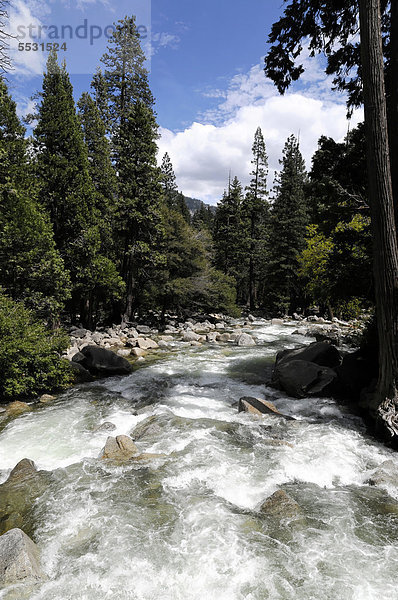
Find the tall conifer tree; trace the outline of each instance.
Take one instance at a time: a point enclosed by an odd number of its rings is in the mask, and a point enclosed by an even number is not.
[[[53,225],[56,244],[71,275],[73,287],[72,302],[70,306],[72,316],[80,315],[80,320],[88,326],[93,326],[93,316],[98,297],[120,295],[121,283],[115,269],[101,254],[101,221],[96,202],[96,192],[90,174],[87,150],[73,100],[73,91],[65,65],[59,67],[56,52],[51,52],[48,59],[47,70],[44,76],[40,104],[38,108],[38,122],[34,132],[34,136],[40,193],[43,204],[48,211]]]
[[[244,301],[246,293],[244,286],[244,282],[245,272],[247,265],[244,243],[242,211],[243,193],[242,186],[237,177],[234,178],[217,207],[215,218],[214,229],[215,263],[216,267],[226,274],[235,278],[237,289],[237,294],[238,302]]]
[[[16,106],[9,95],[4,81],[0,78],[0,270],[0,284],[13,299],[21,299],[52,326],[57,322],[64,303],[69,294],[69,276],[65,269],[64,264],[55,246],[51,224],[37,200],[37,191],[26,151],[25,130],[19,121],[16,111]]]
[[[256,305],[257,289],[261,271],[266,259],[265,245],[266,227],[269,216],[268,194],[267,189],[268,161],[263,134],[259,126],[256,131],[252,149],[253,155],[252,163],[253,167],[251,174],[252,178],[250,184],[246,189],[246,194],[243,204],[243,213],[246,220],[246,238],[247,252],[249,263],[248,281],[249,295],[249,304],[251,309],[254,309]]]
[[[298,301],[300,294],[298,274],[300,254],[304,248],[307,220],[307,215],[304,188],[306,180],[305,164],[300,151],[297,139],[292,134],[285,143],[281,162],[282,170],[276,178],[276,184],[274,188],[275,196],[271,212],[269,239],[267,278],[267,291],[266,304],[274,314],[285,314]]]

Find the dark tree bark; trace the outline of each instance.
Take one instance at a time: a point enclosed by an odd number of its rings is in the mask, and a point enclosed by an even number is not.
[[[390,156],[395,214],[395,225],[398,232],[398,1],[391,1],[391,8],[390,46],[390,56],[388,68],[386,73],[387,93],[387,109],[388,113]]]
[[[387,112],[385,90],[381,27],[380,0],[359,0],[361,40],[361,53],[365,118],[367,132],[368,170],[370,199],[372,218],[374,253],[374,271],[376,298],[376,307],[379,341],[379,378],[376,393],[370,407],[371,412],[377,417],[379,427],[396,443],[398,436],[398,252],[395,222],[387,126]]]

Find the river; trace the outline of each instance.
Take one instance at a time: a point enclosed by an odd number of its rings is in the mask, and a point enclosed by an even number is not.
[[[34,460],[38,468],[53,471],[53,482],[35,504],[36,536],[48,580],[34,586],[17,586],[0,590],[0,599],[9,600],[387,600],[398,599],[398,488],[391,484],[385,490],[365,483],[382,461],[396,460],[397,455],[368,436],[362,422],[330,399],[292,399],[266,386],[276,351],[304,343],[289,327],[256,322],[252,328],[260,343],[251,348],[211,344],[190,348],[176,342],[173,349],[159,350],[156,359],[144,361],[131,376],[104,380],[70,389],[53,402],[10,422],[0,433],[1,482],[6,479],[12,467],[24,457]],[[116,465],[97,459],[108,435],[128,434],[152,415],[152,426],[136,443],[140,451],[167,455],[153,460]],[[277,489],[284,489],[301,507],[304,518],[288,521],[259,513],[260,504]],[[237,411],[237,402],[241,396],[265,396],[283,412],[297,418],[291,422],[272,416],[258,417]],[[115,432],[94,431],[107,420],[116,425]]]

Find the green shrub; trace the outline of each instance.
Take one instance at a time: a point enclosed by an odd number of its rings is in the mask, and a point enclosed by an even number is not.
[[[66,334],[59,330],[50,331],[41,323],[36,320],[33,312],[26,308],[22,302],[17,302],[12,300],[0,291],[0,400],[8,401],[36,396],[44,392],[63,387],[69,383],[70,379],[69,367],[66,361],[61,359],[61,352],[68,347],[68,338]]]

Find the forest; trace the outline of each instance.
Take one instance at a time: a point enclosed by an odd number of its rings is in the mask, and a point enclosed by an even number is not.
[[[67,380],[64,365],[55,358],[67,339],[62,330],[75,324],[94,329],[99,325],[128,322],[150,310],[158,313],[160,323],[167,313],[183,315],[217,312],[238,316],[245,309],[273,317],[306,312],[314,306],[321,315],[351,319],[372,306],[370,218],[367,198],[365,144],[363,126],[349,132],[342,143],[322,136],[308,172],[304,163],[298,140],[292,135],[286,141],[275,182],[269,182],[266,144],[260,126],[253,134],[251,183],[245,190],[233,173],[214,212],[204,205],[192,215],[177,187],[171,160],[166,153],[158,167],[158,131],[154,102],[134,17],[119,22],[90,88],[75,105],[72,87],[65,63],[59,64],[55,51],[50,53],[35,113],[25,119],[33,134],[28,137],[3,78],[1,82],[0,137],[2,159],[0,232],[1,340],[0,363],[4,372],[12,368],[7,386],[0,390],[2,396],[9,397],[22,387],[21,394]],[[12,343],[17,328],[35,355],[29,379],[36,379],[38,359],[52,365],[46,373],[40,368],[41,383],[17,380],[27,366],[14,356],[17,350]]]

